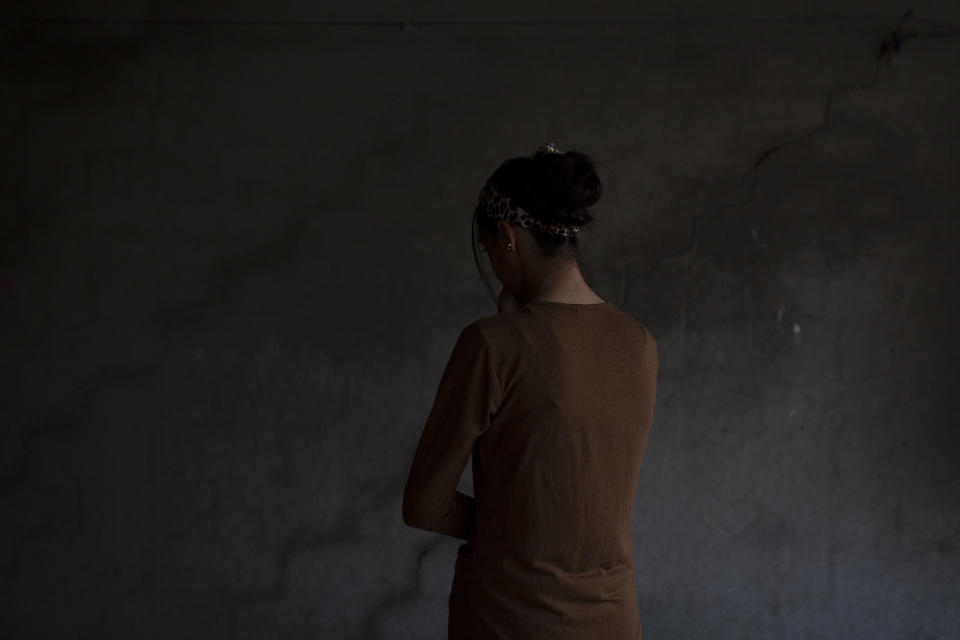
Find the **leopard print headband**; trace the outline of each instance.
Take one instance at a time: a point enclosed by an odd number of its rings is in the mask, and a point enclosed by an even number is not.
[[[488,180],[480,194],[478,202],[478,209],[482,214],[495,219],[500,219],[517,224],[525,228],[533,224],[543,231],[549,234],[564,236],[571,236],[577,233],[581,227],[575,224],[564,224],[546,223],[534,217],[526,211],[516,205],[512,198],[499,189],[495,183]],[[551,142],[537,150],[553,153],[562,153],[556,145]]]

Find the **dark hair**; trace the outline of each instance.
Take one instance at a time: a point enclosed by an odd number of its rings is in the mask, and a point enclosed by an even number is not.
[[[546,223],[575,224],[582,228],[596,219],[588,208],[600,199],[602,188],[593,160],[585,153],[571,150],[561,153],[550,152],[541,148],[532,155],[516,157],[504,161],[489,178],[503,192],[533,217]],[[577,234],[565,236],[546,233],[533,224],[526,229],[548,258],[562,252],[571,254],[579,260]],[[498,231],[497,220],[481,214],[478,207],[474,212],[471,234],[475,260],[485,287],[496,298],[481,266],[477,248],[479,234],[484,233],[496,237]]]

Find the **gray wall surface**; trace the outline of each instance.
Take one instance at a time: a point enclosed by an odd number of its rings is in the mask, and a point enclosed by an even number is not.
[[[467,233],[479,188],[500,162],[550,141],[592,154],[605,185],[596,226],[583,231],[586,275],[596,290],[646,325],[658,340],[660,369],[656,412],[634,510],[638,602],[647,639],[943,639],[960,637],[960,433],[957,428],[960,153],[960,4],[940,1],[906,7],[879,2],[740,4],[665,1],[644,6],[556,5],[551,13],[529,4],[324,7],[302,3],[6,3],[0,10],[0,398],[0,638],[442,639],[457,540],[406,527],[401,520],[401,487],[444,364],[460,327],[495,310],[475,272]]]

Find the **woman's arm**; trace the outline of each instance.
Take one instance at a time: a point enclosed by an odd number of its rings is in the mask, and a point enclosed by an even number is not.
[[[433,405],[424,427],[412,461],[403,497],[403,521],[410,526],[468,540],[474,527],[476,507],[474,498],[457,490],[457,485],[477,439],[489,428],[492,415],[497,411],[501,397],[500,385],[485,338],[475,322],[463,329],[455,345],[440,381]]]

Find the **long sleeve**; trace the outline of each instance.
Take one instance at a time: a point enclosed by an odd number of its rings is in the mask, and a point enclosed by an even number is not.
[[[474,498],[457,490],[457,484],[472,451],[475,440],[487,430],[499,407],[502,391],[487,341],[475,321],[464,328],[460,333],[441,378],[432,408],[426,421],[414,454],[404,491],[402,513],[403,521],[410,526],[467,540],[472,532],[476,515]]]

